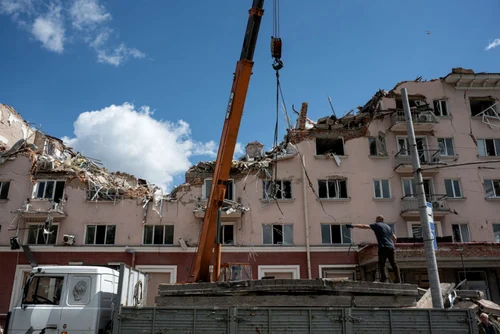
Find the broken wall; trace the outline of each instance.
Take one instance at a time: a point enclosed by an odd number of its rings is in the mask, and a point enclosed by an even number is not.
[[[9,106],[4,104],[0,104],[0,146],[4,146],[8,148],[12,147],[18,140],[23,139],[27,139],[29,143],[34,143],[34,132],[30,125],[25,121],[22,118],[13,108]]]

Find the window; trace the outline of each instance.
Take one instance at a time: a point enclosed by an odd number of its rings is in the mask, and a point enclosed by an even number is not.
[[[403,193],[404,197],[415,197],[416,195],[415,179],[403,179]],[[424,187],[424,191],[427,198],[428,200],[432,195],[433,193],[430,179],[424,179],[423,181]]]
[[[429,161],[428,156],[428,152],[427,137],[416,137],[416,142],[417,150],[419,157],[421,163],[425,163]],[[398,151],[398,155],[403,156],[410,156],[410,148],[409,141],[407,137],[397,137]]]
[[[347,190],[347,180],[318,180],[319,192],[319,198],[328,199],[348,199]]]
[[[341,156],[345,155],[344,148],[344,143],[343,138],[316,138],[316,155],[334,154],[337,155]]]
[[[453,142],[453,138],[438,138],[438,143],[440,151],[440,155],[443,156],[454,156],[455,154]]]
[[[385,137],[380,135],[377,137],[372,137],[368,138],[370,156],[387,156],[387,150],[386,148]]]
[[[234,225],[230,224],[224,224],[220,226],[220,238],[221,244],[226,245],[233,245],[235,244],[234,231]]]
[[[1,182],[0,183],[0,200],[4,200],[8,199],[8,194],[10,186],[10,182],[8,181],[3,181]]]
[[[59,203],[63,197],[65,181],[51,181],[47,180],[45,181],[38,181],[34,188],[33,193],[33,198],[40,199],[47,199],[52,200],[57,203]]]
[[[391,198],[390,185],[389,180],[374,180],[374,198],[379,199],[387,199]]]
[[[115,235],[116,225],[87,225],[86,230],[85,244],[92,245],[103,245],[114,244],[115,240]]]
[[[463,197],[460,185],[460,180],[456,179],[445,179],[444,182],[445,182],[446,194],[448,198],[461,198]]]
[[[483,98],[475,98],[470,100],[471,116],[477,116],[486,110],[485,114],[487,115],[494,116],[494,113],[495,107],[493,106],[495,102],[493,99]]]
[[[144,225],[143,245],[173,245],[174,235],[174,225]]]
[[[23,298],[23,304],[40,304],[59,305],[64,281],[63,277],[35,276],[28,282],[29,286],[25,288]]]
[[[493,224],[493,226],[494,238],[495,242],[500,242],[500,224]]]
[[[270,199],[292,199],[291,188],[291,180],[278,180],[274,181],[270,180],[263,180],[263,199],[269,200]]]
[[[477,141],[478,155],[481,156],[500,156],[500,139],[478,139]]]
[[[484,186],[486,197],[487,198],[500,198],[500,180],[484,180]]]
[[[467,224],[452,224],[453,240],[455,242],[470,242],[469,229]]]
[[[263,227],[263,244],[293,244],[293,224],[264,224]]]
[[[231,200],[235,201],[234,188],[234,181],[229,179],[226,186],[225,199]],[[204,184],[204,199],[208,199],[210,192],[210,191],[212,184],[212,179],[205,179]]]
[[[445,100],[434,100],[433,102],[434,110],[434,114],[439,117],[440,116],[448,116],[449,114],[448,110],[447,101]]]
[[[27,243],[33,245],[52,245],[56,244],[58,229],[58,225],[52,224],[48,230],[44,229],[44,224],[33,224],[28,226],[28,236]]]
[[[348,244],[352,243],[351,230],[344,225],[328,224],[321,224],[322,244]]]
[[[408,222],[409,226],[409,237],[412,238],[416,238],[421,239],[423,234],[422,227],[422,225],[418,222]],[[434,222],[435,228],[436,237],[440,237],[442,235],[440,222]]]

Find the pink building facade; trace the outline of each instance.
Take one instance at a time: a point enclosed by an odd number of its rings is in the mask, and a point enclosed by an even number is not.
[[[402,87],[407,88],[410,96],[418,147],[424,175],[427,200],[433,204],[438,240],[437,259],[442,282],[458,282],[467,277],[469,288],[482,289],[491,300],[499,302],[500,253],[500,166],[494,160],[500,160],[500,105],[500,74],[476,73],[469,70],[455,69],[446,77],[430,81],[402,82],[389,92],[380,91],[354,114],[340,118],[326,117],[314,122],[307,118],[307,104],[303,104],[297,123],[280,146],[267,154],[259,143],[249,143],[245,156],[234,162],[221,218],[221,237],[224,244],[222,262],[244,262],[252,264],[253,279],[269,276],[292,278],[328,278],[341,277],[356,280],[374,280],[378,278],[375,238],[371,231],[349,230],[344,225],[351,223],[372,223],[376,215],[382,214],[398,236],[397,255],[402,271],[403,281],[427,288],[428,284],[405,125],[399,93]],[[14,302],[32,264],[58,265],[77,264],[115,266],[122,261],[150,273],[148,303],[152,305],[158,284],[187,281],[192,266],[213,169],[213,162],[199,163],[186,171],[186,182],[167,195],[160,195],[145,181],[124,173],[109,173],[97,162],[79,155],[56,139],[31,129],[12,108],[1,106],[0,134],[4,149],[0,153],[0,264],[4,274],[0,276],[0,317],[5,316]],[[5,122],[15,116],[17,121]]]

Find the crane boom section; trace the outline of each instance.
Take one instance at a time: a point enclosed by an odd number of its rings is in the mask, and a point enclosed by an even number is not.
[[[196,282],[200,281],[210,282],[209,268],[212,261],[217,231],[217,213],[223,203],[238,134],[253,66],[253,57],[261,21],[264,0],[253,0],[253,5],[249,12],[249,16],[240,59],[237,63],[222,133],[218,150],[210,192],[207,200],[207,204],[193,270],[189,279]]]

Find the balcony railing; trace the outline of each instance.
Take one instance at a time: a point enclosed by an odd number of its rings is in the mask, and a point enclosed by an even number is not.
[[[20,213],[25,217],[39,217],[37,216],[45,217],[49,214],[54,217],[59,218],[67,217],[64,209],[66,202],[63,198],[59,203],[52,200],[44,199],[35,199],[33,200],[29,200],[24,203],[22,208],[16,210]]]
[[[440,149],[419,149],[418,152],[420,163],[423,165],[427,165],[436,164],[440,162]],[[412,161],[410,153],[408,150],[403,149],[398,152],[395,156],[396,160],[395,161],[395,166],[397,167],[401,165],[412,165]]]
[[[433,208],[433,212],[438,212],[445,213],[450,211],[447,200],[447,196],[438,194],[426,194],[426,201],[431,203]],[[413,211],[419,211],[418,201],[417,198],[411,195],[407,195],[402,198],[402,213],[407,213]]]
[[[411,116],[413,123],[439,123],[439,118],[433,113],[431,109],[425,110],[420,110],[412,108],[411,112]],[[392,120],[393,124],[400,123],[404,123],[406,122],[405,118],[404,111],[400,110],[392,114]]]

